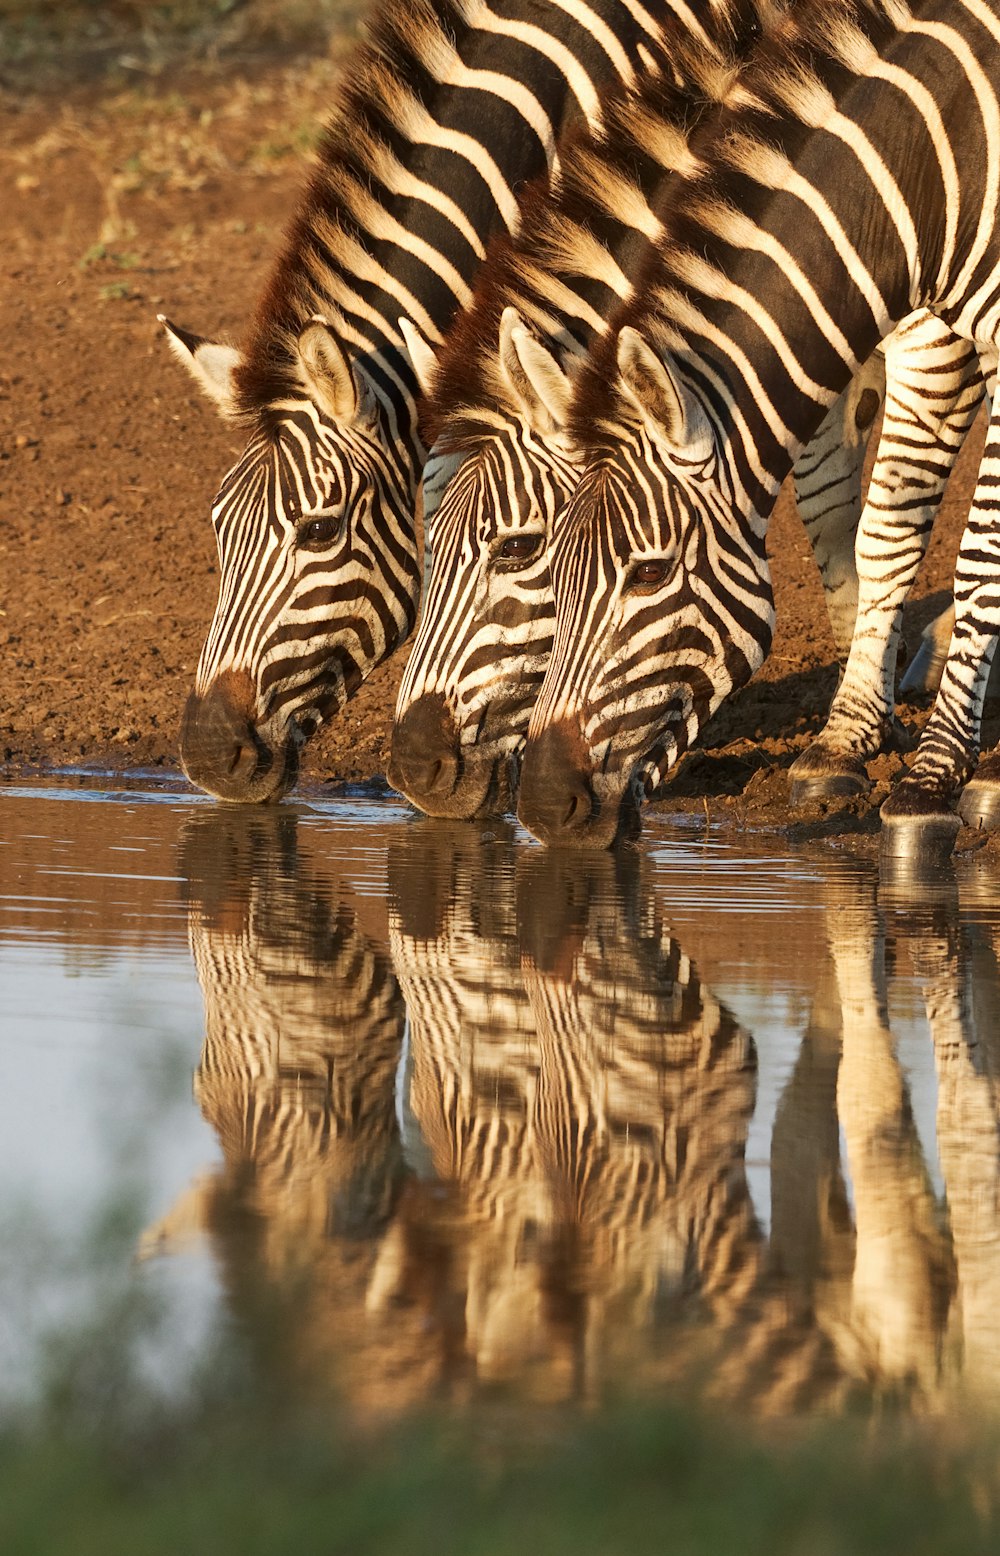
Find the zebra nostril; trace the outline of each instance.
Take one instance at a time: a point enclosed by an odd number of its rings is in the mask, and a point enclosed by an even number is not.
[[[193,693],[185,708],[181,734],[181,755],[186,776],[210,793],[226,800],[260,802],[285,791],[294,778],[296,764],[294,753],[286,748],[274,748],[262,738],[247,710],[247,689],[224,679],[211,687],[203,696]]]
[[[570,841],[582,842],[589,836],[592,820],[600,813],[600,806],[593,791],[586,744],[579,726],[568,721],[549,726],[532,742],[528,740],[522,765],[518,815],[525,826],[544,842]]]
[[[228,765],[228,773],[231,778],[237,778],[245,782],[253,778],[264,764],[265,751],[252,730],[248,728],[241,737],[236,738]]]
[[[427,695],[420,698],[407,709],[394,727],[389,773],[390,781],[417,803],[430,799],[437,801],[448,798],[456,787],[461,759],[457,747],[458,733],[442,697]]]
[[[573,789],[569,796],[562,822],[562,827],[569,828],[582,825],[590,817],[593,808],[592,799],[589,789],[581,784]]]

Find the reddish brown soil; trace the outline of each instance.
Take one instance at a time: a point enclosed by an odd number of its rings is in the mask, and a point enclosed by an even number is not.
[[[0,97],[0,177],[5,235],[0,276],[0,758],[5,774],[82,764],[119,769],[175,765],[177,725],[213,606],[217,577],[209,508],[218,480],[239,449],[239,437],[218,422],[170,356],[154,319],[159,310],[199,332],[239,334],[295,199],[303,160],[295,149],[322,111],[335,71],[328,60],[297,73],[294,65],[253,81],[198,77],[152,92],[109,94],[78,86],[29,98]],[[684,763],[672,787],[670,804],[752,824],[785,818],[785,767],[818,728],[835,684],[834,653],[815,567],[792,505],[784,495],[771,528],[779,631],[763,674],[715,719],[702,752]],[[374,675],[346,711],[311,745],[304,766],[304,781],[370,778],[384,771],[392,709],[405,651]],[[945,596],[958,535],[972,490],[979,439],[971,439],[954,482],[906,622],[910,643]],[[862,818],[815,815],[807,825],[818,832],[863,826]],[[885,759],[876,775],[888,779],[897,759]],[[912,728],[926,715],[903,710]]]

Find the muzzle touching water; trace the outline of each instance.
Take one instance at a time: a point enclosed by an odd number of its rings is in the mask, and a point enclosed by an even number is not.
[[[394,724],[387,781],[427,815],[441,818],[468,819],[506,809],[511,799],[510,783],[506,780],[506,761],[501,774],[493,757],[480,758],[475,745],[463,747],[461,733],[442,693],[427,693],[412,702]]]
[[[547,726],[536,738],[529,738],[522,764],[517,818],[538,840],[546,844],[596,849],[607,848],[634,830],[633,819],[634,806],[629,791],[606,800],[598,797],[594,787],[591,753],[579,725],[569,720]]]
[[[180,738],[182,768],[191,782],[221,800],[238,803],[262,803],[278,799],[294,785],[298,770],[297,747],[290,737],[279,746],[270,745],[258,732],[253,716],[256,698],[254,685],[247,673],[226,671],[215,680],[204,695],[192,693],[184,709]]]

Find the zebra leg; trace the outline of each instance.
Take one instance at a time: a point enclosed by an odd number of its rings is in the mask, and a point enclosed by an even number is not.
[[[832,405],[818,431],[795,463],[793,477],[797,505],[823,582],[826,604],[839,659],[846,661],[851,645],[858,602],[858,578],[855,560],[855,536],[862,503],[862,477],[868,437],[885,395],[886,378],[883,354],[878,350],[860,369],[848,387]]]
[[[866,793],[870,786],[865,764],[887,745],[894,728],[894,673],[903,605],[922,560],[945,487],[967,432],[983,398],[982,372],[976,350],[933,316],[923,311],[904,323],[885,344],[888,389],[883,426],[869,490],[858,531],[856,552],[859,582],[857,619],[845,673],[823,732],[790,768],[792,804],[825,797]]]
[[[883,833],[882,850],[886,855],[929,858],[949,853],[961,821],[950,807],[955,793],[967,780],[978,757],[981,711],[1000,624],[1000,522],[1000,414],[995,400],[977,486],[957,559],[954,585],[956,618],[947,661],[932,715],[921,737],[913,767],[882,806]],[[961,812],[969,824],[992,828],[1000,823],[1000,756],[995,751],[982,765]]]

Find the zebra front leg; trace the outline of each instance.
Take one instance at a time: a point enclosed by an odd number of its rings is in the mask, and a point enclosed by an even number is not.
[[[955,794],[970,776],[978,755],[981,712],[1000,621],[1000,459],[1000,417],[995,399],[975,495],[958,554],[954,584],[956,619],[947,660],[933,712],[921,738],[913,767],[882,806],[882,851],[886,856],[933,858],[949,853],[961,822],[951,807]],[[961,814],[970,824],[991,827],[1000,824],[1000,757],[996,751],[982,765]]]
[[[795,462],[793,478],[798,509],[819,569],[838,657],[846,662],[853,636],[858,602],[858,578],[855,560],[855,538],[862,505],[862,476],[869,435],[885,395],[886,377],[883,354],[880,349],[860,368],[851,383],[830,408],[817,433]]]
[[[923,312],[904,322],[885,344],[887,381],[885,415],[870,486],[858,531],[856,554],[859,582],[858,612],[847,666],[823,732],[790,769],[792,803],[866,793],[870,786],[866,764],[895,737],[894,676],[903,604],[922,561],[947,480],[983,397],[982,373],[975,349],[932,315]]]

